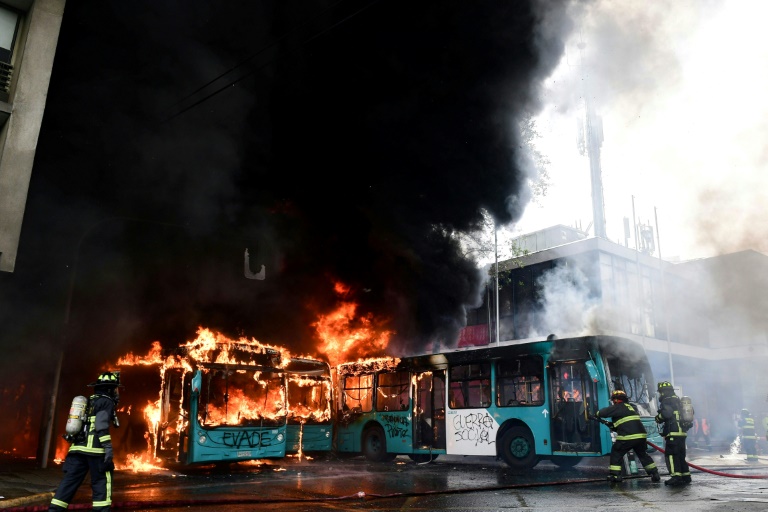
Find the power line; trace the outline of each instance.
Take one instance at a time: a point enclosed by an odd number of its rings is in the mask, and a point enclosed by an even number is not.
[[[244,60],[240,62],[198,88],[174,104],[174,106],[179,105],[185,101],[232,72],[251,61],[256,57],[275,46],[299,28],[319,18],[345,0],[338,0],[337,2],[326,8],[323,11],[299,24],[289,30],[274,41],[261,49]],[[193,103],[162,120],[160,124],[170,121],[184,113],[194,108],[220,93],[226,89],[251,76],[273,62],[275,59],[269,59],[260,66],[255,68],[233,80],[229,82]],[[380,0],[373,0],[351,14],[340,20],[329,27],[313,35],[302,42],[302,46],[334,29],[376,4]]]

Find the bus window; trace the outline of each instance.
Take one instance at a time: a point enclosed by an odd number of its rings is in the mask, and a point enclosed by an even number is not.
[[[357,376],[345,376],[343,383],[343,397],[342,402],[344,409],[354,412],[371,412],[372,408],[373,374],[365,374]]]
[[[391,373],[382,373],[378,374],[378,382],[376,407],[377,411],[386,411],[407,410],[409,403],[409,394],[410,384],[409,372],[405,371]]]
[[[653,389],[653,384],[650,367],[647,363],[631,361],[626,361],[620,358],[614,357],[606,357],[608,366],[607,373],[613,390],[624,390],[627,394],[630,402],[637,407],[640,416],[654,416],[655,414],[649,387]]]
[[[508,360],[498,361],[497,398],[497,406],[540,405],[544,403],[544,399],[542,387],[543,375],[543,359],[539,356],[531,356]]]
[[[476,408],[487,407],[491,405],[490,373],[490,363],[483,363],[479,364],[471,364],[457,365],[450,368],[449,389],[449,401],[450,407],[454,409],[467,408]]]

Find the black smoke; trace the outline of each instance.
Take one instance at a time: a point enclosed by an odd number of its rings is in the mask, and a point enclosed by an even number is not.
[[[310,353],[314,343],[312,321],[336,305],[335,281],[348,285],[361,315],[372,314],[394,332],[393,354],[427,351],[435,340],[451,347],[464,320],[464,308],[477,303],[482,276],[446,233],[477,228],[484,208],[501,224],[518,219],[530,195],[522,167],[518,122],[537,109],[538,86],[558,62],[569,26],[565,3],[554,1],[425,1],[210,2],[204,0],[116,2],[81,0],[66,5],[35,162],[16,272],[1,277],[4,350],[16,354],[9,372],[51,371],[62,348],[65,352],[65,378],[83,384],[93,379],[98,366],[130,351],[143,354],[155,339],[170,347],[194,338],[198,325]],[[244,278],[245,248],[254,274],[265,265],[266,280]]]

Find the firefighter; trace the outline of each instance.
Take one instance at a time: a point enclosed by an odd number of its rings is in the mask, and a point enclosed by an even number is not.
[[[740,416],[739,423],[741,443],[747,456],[746,461],[750,463],[754,463],[758,462],[757,449],[757,438],[755,428],[754,420],[748,409],[742,409]]]
[[[118,388],[122,387],[120,383],[119,372],[105,372],[100,374],[95,382],[87,385],[94,388],[94,392],[88,400],[86,421],[83,429],[73,440],[62,467],[64,475],[49,506],[49,511],[60,511],[68,508],[71,500],[89,472],[92,491],[92,507],[94,511],[107,511],[111,510],[112,490],[112,480],[114,467],[113,458],[113,449],[110,432],[110,423],[118,426],[115,411],[119,398]]]
[[[657,389],[660,400],[659,410],[655,418],[657,423],[663,424],[662,435],[665,439],[665,461],[671,478],[665,481],[665,485],[674,486],[691,484],[691,476],[688,464],[686,460],[686,433],[681,426],[681,403],[674,391],[672,384],[666,380],[658,384]]]
[[[711,441],[710,436],[710,427],[709,422],[706,418],[702,418],[700,424],[701,431],[708,451],[712,451]]]
[[[612,393],[611,398],[613,405],[601,409],[595,414],[598,419],[611,418],[611,422],[607,424],[617,434],[610,453],[609,472],[608,480],[613,483],[621,481],[621,464],[623,457],[632,449],[645,470],[651,477],[652,482],[660,482],[660,476],[655,463],[647,452],[647,434],[639,415],[623,390],[617,390]]]
[[[707,450],[712,451],[711,443],[710,438],[710,433],[709,422],[705,417],[700,420],[696,417],[693,422],[692,433],[693,431],[692,439],[694,443],[694,448],[699,448],[699,439],[703,437]]]
[[[763,414],[762,424],[765,434],[765,438],[768,443],[768,413]]]

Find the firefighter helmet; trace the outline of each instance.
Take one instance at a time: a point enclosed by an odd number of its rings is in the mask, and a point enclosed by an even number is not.
[[[120,376],[119,372],[103,372],[98,376],[96,381],[87,385],[90,387],[102,386],[115,387],[123,387],[120,383]]]
[[[621,390],[615,390],[611,395],[611,400],[614,401],[619,401],[626,402],[628,401],[628,397],[625,391]]]
[[[748,409],[745,408],[741,410],[741,416],[744,417],[750,416],[750,413]]]
[[[658,383],[657,389],[658,393],[662,396],[670,396],[674,394],[674,389],[672,385],[669,381],[662,381]]]

